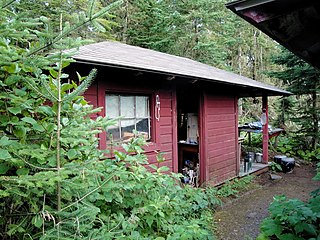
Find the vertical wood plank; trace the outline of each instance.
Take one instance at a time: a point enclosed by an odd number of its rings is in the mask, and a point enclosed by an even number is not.
[[[179,169],[178,168],[178,138],[177,133],[178,129],[177,122],[177,101],[176,86],[177,85],[173,84],[171,98],[171,103],[172,121],[172,145],[173,143],[172,150],[173,167],[173,171],[177,173]]]
[[[268,142],[269,138],[268,133],[268,98],[267,94],[263,94],[262,101],[262,113],[265,109],[266,117],[266,123],[263,127],[263,163],[267,164],[268,162]]]

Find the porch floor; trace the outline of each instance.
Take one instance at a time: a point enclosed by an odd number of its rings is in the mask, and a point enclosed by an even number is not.
[[[270,162],[268,164],[258,163],[252,163],[252,169],[248,170],[250,171],[244,172],[244,167],[243,162],[241,162],[240,167],[239,177],[241,177],[255,173],[259,172],[260,171],[267,170],[268,166],[269,166]]]

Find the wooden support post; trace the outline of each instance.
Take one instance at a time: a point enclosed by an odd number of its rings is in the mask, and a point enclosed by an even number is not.
[[[268,162],[268,142],[269,138],[268,133],[268,96],[265,94],[263,94],[262,101],[262,113],[265,112],[266,116],[266,122],[264,126],[262,126],[263,130],[263,163],[267,164]]]

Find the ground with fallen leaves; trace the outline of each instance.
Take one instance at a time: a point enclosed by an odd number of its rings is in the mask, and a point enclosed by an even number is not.
[[[259,226],[262,220],[268,216],[268,208],[275,195],[285,195],[289,198],[296,198],[305,201],[309,198],[309,193],[314,190],[320,187],[320,182],[312,180],[316,172],[315,166],[302,164],[294,169],[292,173],[275,173],[283,178],[282,179],[276,180],[270,180],[269,173],[265,173],[257,177],[249,190],[241,195],[240,197],[231,199],[226,199],[223,205],[215,214],[216,235],[218,240],[247,240],[256,239],[259,233]]]

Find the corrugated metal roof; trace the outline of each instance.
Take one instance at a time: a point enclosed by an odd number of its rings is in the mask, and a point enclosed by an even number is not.
[[[241,86],[256,88],[267,92],[271,95],[289,95],[291,93],[269,85],[226,71],[198,62],[190,59],[167,54],[148,49],[124,44],[117,42],[106,41],[103,42],[91,44],[80,47],[79,52],[73,57],[79,62],[87,62],[92,63],[126,68],[156,72],[170,75],[174,75],[208,81]]]

